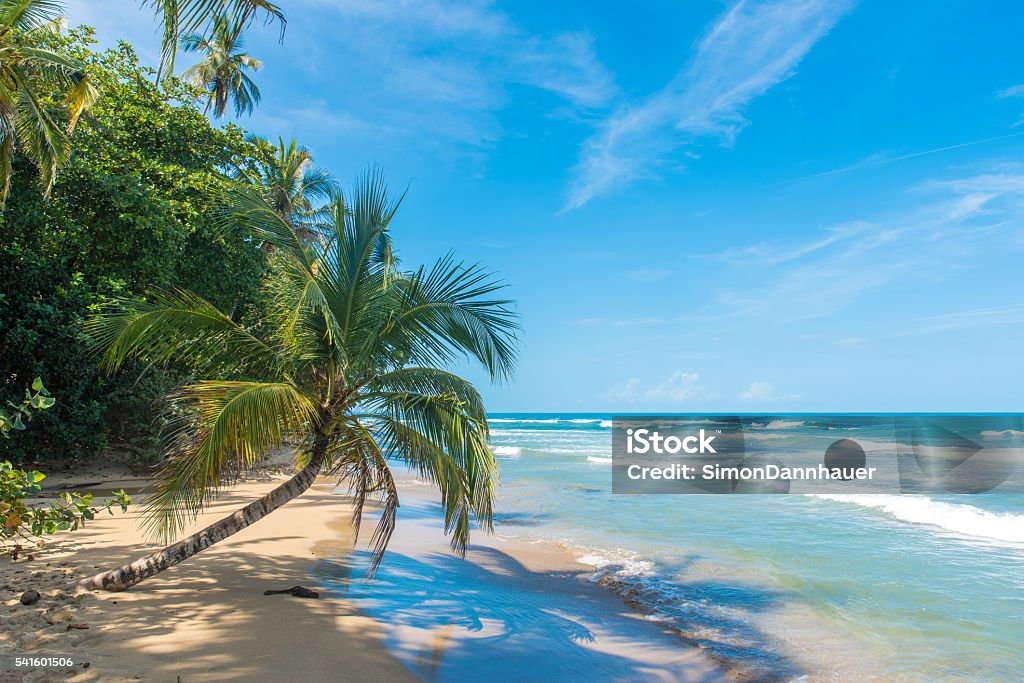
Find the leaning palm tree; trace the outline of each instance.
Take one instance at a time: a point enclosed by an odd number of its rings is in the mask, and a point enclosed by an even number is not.
[[[312,154],[294,138],[287,144],[282,136],[274,147],[264,138],[250,133],[246,135],[248,141],[269,152],[266,158],[261,160],[249,160],[245,165],[236,167],[233,174],[235,178],[260,189],[265,199],[285,221],[292,225],[305,239],[312,239],[318,236],[319,230],[317,226],[337,188],[336,180],[327,170],[314,166]]]
[[[142,0],[142,5],[153,8],[162,26],[162,45],[158,80],[165,74],[173,74],[177,49],[181,36],[191,33],[209,37],[218,17],[227,17],[230,22],[246,27],[258,16],[263,15],[267,22],[277,21],[280,25],[282,40],[286,24],[284,14],[276,4],[267,0]]]
[[[488,430],[484,405],[473,385],[444,368],[463,356],[481,363],[493,380],[508,378],[514,367],[518,319],[509,302],[493,296],[503,286],[478,266],[464,266],[447,256],[431,267],[408,272],[399,269],[388,228],[398,204],[389,200],[381,178],[370,174],[358,183],[350,202],[341,194],[333,201],[329,235],[323,244],[306,243],[259,193],[247,188],[232,190],[228,219],[254,239],[274,243],[281,264],[266,286],[272,312],[254,328],[245,329],[197,295],[178,290],[163,292],[145,304],[95,317],[87,326],[109,370],[133,359],[156,363],[178,362],[189,366],[198,377],[169,396],[178,416],[168,436],[166,461],[147,507],[149,529],[169,541],[235,477],[272,448],[294,442],[297,474],[268,494],[214,524],[147,557],[89,579],[85,586],[120,591],[193,555],[248,526],[305,491],[322,472],[347,481],[353,494],[356,536],[367,497],[379,498],[383,509],[371,540],[376,568],[395,525],[399,497],[391,467],[398,462],[439,486],[445,522],[454,549],[465,552],[473,516],[489,529],[498,469],[487,444]]]
[[[58,168],[68,160],[71,148],[70,137],[83,111],[96,101],[98,94],[92,81],[85,73],[81,64],[66,56],[45,47],[47,37],[60,30],[61,25],[57,17],[60,5],[50,0],[0,0],[0,211],[4,206],[9,191],[13,160],[17,149],[38,166],[42,182],[44,196],[48,196],[55,181]],[[47,101],[55,95],[65,99],[64,107],[55,107]]]
[[[208,98],[204,113],[208,112],[212,106],[215,117],[222,118],[226,112],[229,100],[233,101],[236,117],[246,113],[251,113],[260,100],[259,89],[245,71],[259,71],[263,64],[243,51],[242,23],[223,16],[217,18],[209,37],[199,33],[190,33],[181,38],[182,48],[187,52],[202,52],[205,57],[182,74],[183,79],[208,91]]]

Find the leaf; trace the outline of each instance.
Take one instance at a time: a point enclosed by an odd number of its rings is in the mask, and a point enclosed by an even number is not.
[[[16,510],[11,512],[6,521],[5,526],[7,528],[12,529],[16,528],[22,524],[22,520],[17,511]]]
[[[45,390],[42,381],[40,377],[36,377],[32,383],[31,387],[33,391],[37,392],[41,392]]]

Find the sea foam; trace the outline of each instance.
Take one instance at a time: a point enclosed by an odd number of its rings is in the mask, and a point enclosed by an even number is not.
[[[905,522],[936,527],[955,534],[1007,543],[1024,544],[1024,515],[986,511],[971,505],[950,503],[934,500],[925,496],[880,494],[874,495],[840,494],[811,494],[811,497],[856,505],[879,510]]]

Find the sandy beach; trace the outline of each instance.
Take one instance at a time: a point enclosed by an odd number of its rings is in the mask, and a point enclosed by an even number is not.
[[[455,680],[470,671],[525,680],[579,680],[595,675],[608,680],[720,681],[726,676],[706,654],[655,622],[648,621],[615,596],[587,580],[591,572],[555,545],[519,542],[477,533],[465,562],[450,553],[430,489],[407,481],[402,489],[403,511],[383,569],[373,581],[360,577],[361,552],[353,554],[348,505],[331,481],[319,481],[310,491],[253,526],[180,565],[122,593],[86,592],[67,588],[76,580],[133,558],[155,547],[141,542],[137,505],[126,514],[100,517],[83,530],[54,537],[45,548],[22,554],[18,561],[0,558],[0,648],[5,654],[3,680],[50,681],[389,680]],[[266,491],[276,480],[244,482],[225,494],[197,520],[197,529]],[[71,657],[74,667],[14,668],[10,655]],[[299,584],[320,592],[320,600],[263,594],[264,590],[287,588]],[[111,469],[96,490],[141,483]],[[53,478],[49,486],[96,482],[97,472]],[[21,606],[19,596],[32,587],[43,595],[37,605]],[[545,658],[545,671],[527,668],[541,659]]]

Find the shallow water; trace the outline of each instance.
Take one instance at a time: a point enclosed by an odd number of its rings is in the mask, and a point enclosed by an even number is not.
[[[814,680],[1020,680],[1024,669],[1020,625],[1024,612],[1024,495],[945,496],[814,496],[612,495],[609,415],[513,415],[492,416],[492,445],[503,472],[496,517],[498,533],[558,541],[595,568],[594,578],[753,675]],[[798,448],[807,431],[797,425],[774,424],[772,449]]]

